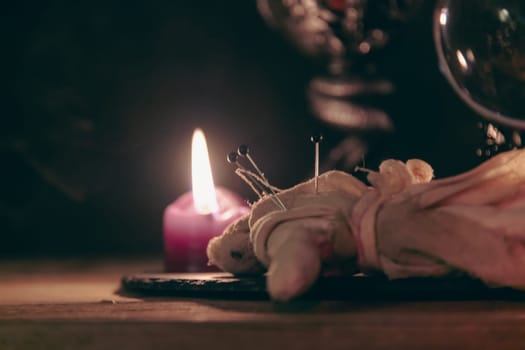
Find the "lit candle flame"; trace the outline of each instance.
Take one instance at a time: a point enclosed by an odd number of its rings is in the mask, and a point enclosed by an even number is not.
[[[209,214],[217,212],[219,208],[215,189],[213,179],[207,146],[205,136],[201,129],[196,129],[193,134],[192,143],[192,190],[195,210],[201,214]]]

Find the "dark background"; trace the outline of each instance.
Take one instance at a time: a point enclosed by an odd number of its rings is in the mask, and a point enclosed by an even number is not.
[[[309,112],[305,92],[306,84],[319,68],[295,50],[280,34],[269,29],[258,13],[254,1],[208,1],[135,2],[101,1],[24,1],[3,5],[1,66],[4,85],[0,150],[1,173],[0,192],[0,256],[162,254],[161,217],[165,206],[190,188],[190,145],[193,129],[200,126],[207,135],[215,181],[253,200],[250,190],[234,175],[224,156],[240,143],[249,143],[254,157],[275,186],[288,187],[310,176],[313,165],[313,148],[308,138],[313,132],[320,131],[325,135],[322,156],[345,137],[345,132],[321,123]],[[451,175],[467,169],[481,161],[474,153],[484,140],[477,125],[479,121],[457,98],[438,70],[431,34],[432,2],[427,2],[421,14],[382,58],[397,89],[390,108],[396,131],[382,140],[379,158],[423,158],[432,164],[438,177]]]

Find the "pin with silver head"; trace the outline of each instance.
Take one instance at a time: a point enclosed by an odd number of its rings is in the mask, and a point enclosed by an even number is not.
[[[315,153],[314,174],[315,192],[317,195],[318,191],[318,187],[319,169],[319,147],[320,143],[323,139],[323,138],[322,134],[318,134],[311,136],[310,140],[315,144]]]
[[[262,183],[270,192],[270,196],[274,198],[278,205],[282,210],[286,210],[286,207],[279,197],[277,196],[273,186],[269,182],[263,173],[257,165],[251,156],[249,152],[249,148],[246,144],[241,144],[238,148],[237,152],[239,156],[245,157],[256,171],[259,176]]]

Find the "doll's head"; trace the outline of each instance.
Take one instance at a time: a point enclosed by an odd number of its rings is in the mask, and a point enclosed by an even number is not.
[[[207,249],[207,253],[210,265],[214,265],[225,271],[235,274],[259,274],[263,272],[264,268],[255,257],[252,245],[250,241],[248,221],[250,215],[245,215],[228,226],[225,230],[222,235],[212,238],[209,243]]]

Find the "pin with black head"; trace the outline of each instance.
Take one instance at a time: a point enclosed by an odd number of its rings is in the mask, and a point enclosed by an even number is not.
[[[239,158],[238,154],[236,152],[232,151],[233,152],[228,153],[227,158],[228,163],[229,163],[236,166],[237,168],[243,171],[247,171],[247,170],[244,166],[240,164],[238,160]]]
[[[245,157],[256,171],[262,181],[263,185],[270,191],[270,194],[278,204],[278,206],[283,210],[287,210],[284,204],[281,200],[276,194],[269,182],[262,171],[257,165],[252,157],[251,157],[249,148],[246,144],[241,144],[238,148],[237,152],[239,156]]]
[[[264,174],[261,170],[257,165],[254,160],[251,156],[249,152],[249,148],[246,144],[241,144],[238,148],[237,152],[239,156],[245,157],[250,163],[257,173],[265,183],[269,185],[269,183]]]
[[[249,171],[238,161],[239,157],[238,152],[233,151],[228,153],[226,158],[229,163],[236,166],[238,168],[234,171],[238,175],[249,185],[260,198],[264,195],[266,191],[262,185],[255,179],[251,176],[251,172]]]
[[[232,151],[233,152],[228,153],[227,158],[228,163],[235,165],[239,167],[240,167],[240,164],[238,162],[238,155],[237,153]]]
[[[318,193],[318,187],[319,167],[319,146],[323,138],[322,134],[318,133],[311,136],[310,140],[314,143],[315,147],[315,154],[314,173],[315,193]]]
[[[320,143],[323,139],[323,135],[321,133],[317,133],[313,135],[310,138],[310,140],[314,143]]]
[[[267,194],[271,192],[269,190],[257,176],[257,175],[247,169],[241,164],[239,162],[239,154],[236,152],[230,152],[227,156],[227,162],[234,165],[237,167],[235,173],[256,193],[259,198],[263,198]],[[282,209],[280,203],[271,195],[270,198],[278,208]]]
[[[238,155],[245,157],[246,156],[249,154],[249,147],[247,145],[243,144],[241,144],[240,146],[239,144],[237,151]]]
[[[248,146],[244,144],[240,144],[237,150],[237,154],[242,157],[245,157],[263,180],[266,180],[264,176],[264,174],[259,168],[251,156],[249,152],[250,151]]]

